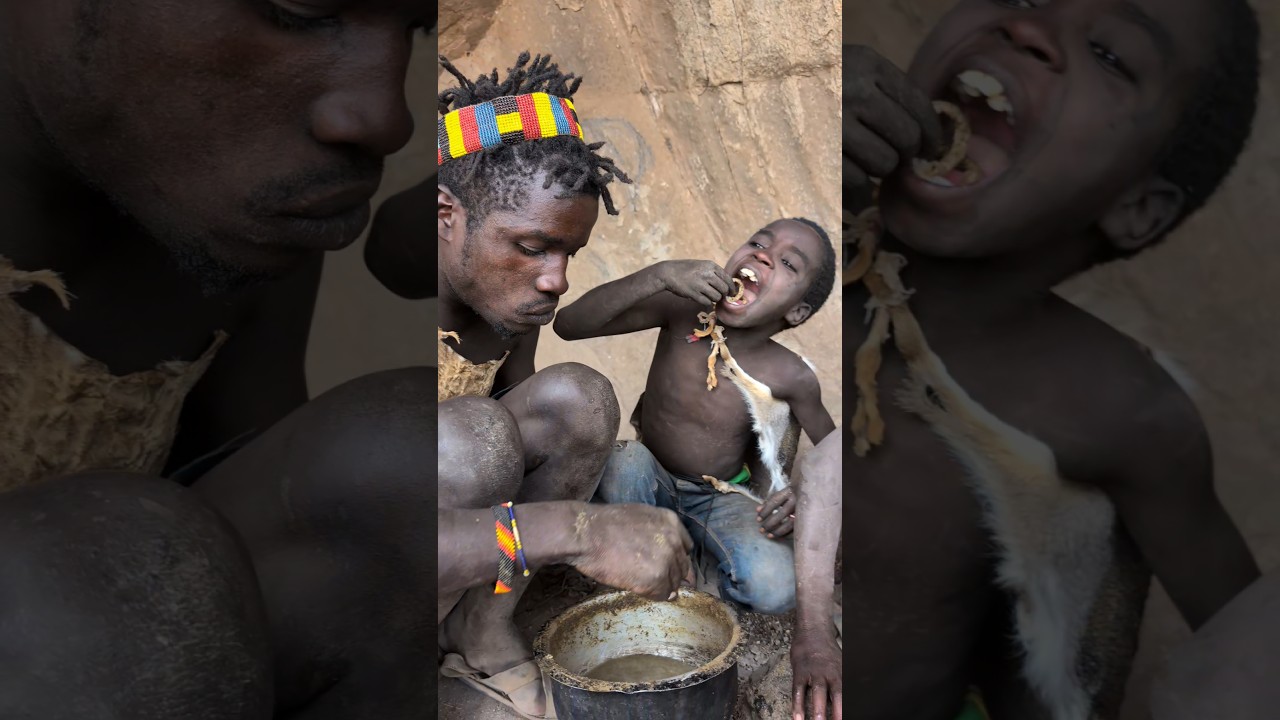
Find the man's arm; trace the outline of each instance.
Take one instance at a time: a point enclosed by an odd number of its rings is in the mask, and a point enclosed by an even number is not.
[[[569,501],[516,504],[515,512],[525,559],[531,569],[558,563],[569,564],[599,582],[657,600],[671,599],[682,580],[693,580],[689,558],[693,542],[675,512],[663,508],[633,504],[606,505]],[[438,594],[445,595],[495,582],[497,578],[498,555],[491,509],[438,509]],[[637,537],[653,538],[653,542],[635,543]]]
[[[377,212],[364,248],[364,258],[366,266],[379,282],[396,295],[409,299],[424,299],[437,295],[436,243],[428,243],[425,238],[433,219],[430,191],[436,187],[436,179],[433,175],[421,183],[386,200]]]
[[[1143,415],[1153,419],[1133,429],[1134,444],[1124,454],[1115,481],[1104,487],[1117,507],[1118,513],[1155,575],[1193,630],[1198,628],[1260,575],[1258,566],[1242,536],[1218,498],[1213,483],[1212,451],[1205,429],[1189,400],[1175,392]]]
[[[493,514],[489,508],[477,509],[442,509],[438,511],[438,537],[439,543],[438,594],[445,595],[496,581],[498,572]],[[518,506],[518,523],[524,539],[538,539],[525,548],[526,559],[531,570],[547,565],[567,563],[580,552],[580,540],[573,530],[580,503],[566,501],[523,504]]]
[[[306,378],[306,351],[324,259],[319,256],[268,288],[236,328],[228,328],[231,336],[185,401],[180,419],[180,430],[170,454],[167,471],[172,471],[249,431],[264,431],[309,400]]]
[[[794,639],[792,645],[793,683],[793,712],[798,717],[804,717],[806,709],[812,709],[815,716],[840,718],[842,701],[841,683],[842,655],[836,642],[833,620],[834,567],[842,516],[842,453],[840,433],[830,433],[799,461],[799,496],[795,534],[796,592],[797,602]],[[824,715],[822,710],[830,708],[831,715]]]

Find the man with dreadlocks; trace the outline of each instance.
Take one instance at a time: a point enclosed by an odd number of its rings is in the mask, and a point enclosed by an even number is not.
[[[322,4],[206,0],[197,2],[62,0],[34,3],[0,1],[0,203],[6,223],[0,254],[0,718],[170,720],[177,717],[316,720],[428,717],[433,629],[420,606],[434,590],[432,539],[421,537],[421,509],[433,502],[434,489],[421,481],[436,421],[430,368],[410,368],[363,377],[309,400],[304,359],[325,253],[351,245],[365,229],[386,159],[413,135],[404,85],[417,30],[429,26],[427,3],[372,0]]]
[[[1137,343],[1053,294],[1057,284],[1106,260],[1129,257],[1159,242],[1206,201],[1230,170],[1246,142],[1255,108],[1259,65],[1257,19],[1244,0],[1099,0],[1095,2],[998,2],[960,0],[929,35],[905,74],[866,47],[845,49],[844,149],[847,190],[870,196],[868,178],[879,178],[878,213],[859,216],[846,318],[869,318],[846,326],[847,364],[857,377],[858,403],[845,406],[851,432],[846,481],[849,537],[846,635],[853,718],[947,720],[957,717],[1076,720],[1116,718],[1133,655],[1151,571],[1192,626],[1197,628],[1259,575],[1253,556],[1215,494],[1210,446],[1201,418],[1180,385]],[[960,164],[931,162],[948,144],[952,135]],[[938,101],[954,119],[940,122],[930,101]]]
[[[606,185],[613,179],[631,182],[614,164],[596,152],[604,143],[587,143],[572,99],[582,79],[561,73],[548,57],[522,53],[501,83],[496,70],[472,82],[442,57],[441,64],[460,84],[441,93],[437,193],[439,329],[439,644],[444,675],[458,678],[526,717],[553,716],[530,648],[511,618],[533,570],[546,563],[567,563],[602,582],[658,599],[670,599],[689,572],[690,539],[673,512],[642,506],[606,507],[588,504],[619,427],[618,404],[610,383],[599,373],[573,362],[534,371],[539,328],[552,320],[559,297],[565,293],[567,260],[588,243],[602,199],[608,213],[618,214]],[[411,297],[425,292],[428,278],[391,270],[413,260],[390,238],[369,252],[369,263],[390,287]]]

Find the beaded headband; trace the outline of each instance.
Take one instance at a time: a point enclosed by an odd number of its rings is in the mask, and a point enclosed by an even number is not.
[[[500,145],[514,145],[527,141],[562,136],[571,136],[583,140],[583,135],[572,100],[539,92],[522,95],[499,97],[492,101],[451,111],[438,121],[438,165],[467,155]]]

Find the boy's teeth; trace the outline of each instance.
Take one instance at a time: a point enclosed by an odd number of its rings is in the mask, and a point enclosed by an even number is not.
[[[1005,114],[1008,122],[1012,125],[1015,121],[1012,105],[1005,93],[1002,83],[994,77],[980,71],[969,70],[959,74],[953,84],[953,89],[959,94],[971,99],[986,98],[986,103],[991,109]]]
[[[739,271],[739,275],[745,278],[754,282],[758,280],[757,279],[755,273],[749,268],[744,267]]]
[[[1005,94],[1001,82],[992,76],[977,70],[969,70],[959,74],[957,78],[965,92],[975,97],[981,96],[992,97]],[[975,90],[978,94],[971,92]]]
[[[951,188],[955,187],[954,183],[941,176],[930,178],[925,178],[925,181],[931,184],[942,187]]]

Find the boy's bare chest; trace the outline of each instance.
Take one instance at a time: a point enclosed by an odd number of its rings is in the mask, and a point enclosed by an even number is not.
[[[1107,392],[1090,367],[1080,366],[1059,354],[1047,353],[1035,343],[1015,340],[1006,343],[992,342],[964,346],[935,348],[949,374],[972,400],[1000,420],[1050,447],[1060,468],[1072,468],[1073,480],[1086,483],[1098,480],[1083,468],[1097,467],[1098,458],[1109,454],[1113,439],[1097,434],[1098,393]],[[900,396],[908,378],[908,366],[890,342],[884,346],[883,363],[877,375],[877,401],[885,426],[883,445],[873,447],[863,459],[855,456],[851,447],[846,447],[846,488],[867,507],[892,507],[918,515],[926,526],[941,528],[959,523],[978,527],[981,516],[971,488],[970,470],[958,459],[957,448],[949,446],[925,420],[903,407]],[[845,403],[845,428],[852,427],[853,402]],[[845,357],[850,377],[855,361],[851,350]]]
[[[678,336],[673,332],[663,333],[656,350],[647,393],[664,396],[671,400],[690,399],[700,408],[700,412],[719,419],[749,422],[746,404],[740,391],[730,378],[725,376],[725,362],[718,355],[713,363],[709,362],[712,350],[710,337],[689,342],[686,335]],[[776,388],[780,380],[775,356],[765,348],[753,351],[735,350],[731,338],[727,344],[734,361],[752,378],[772,388]],[[708,390],[709,375],[714,377],[715,387]]]

